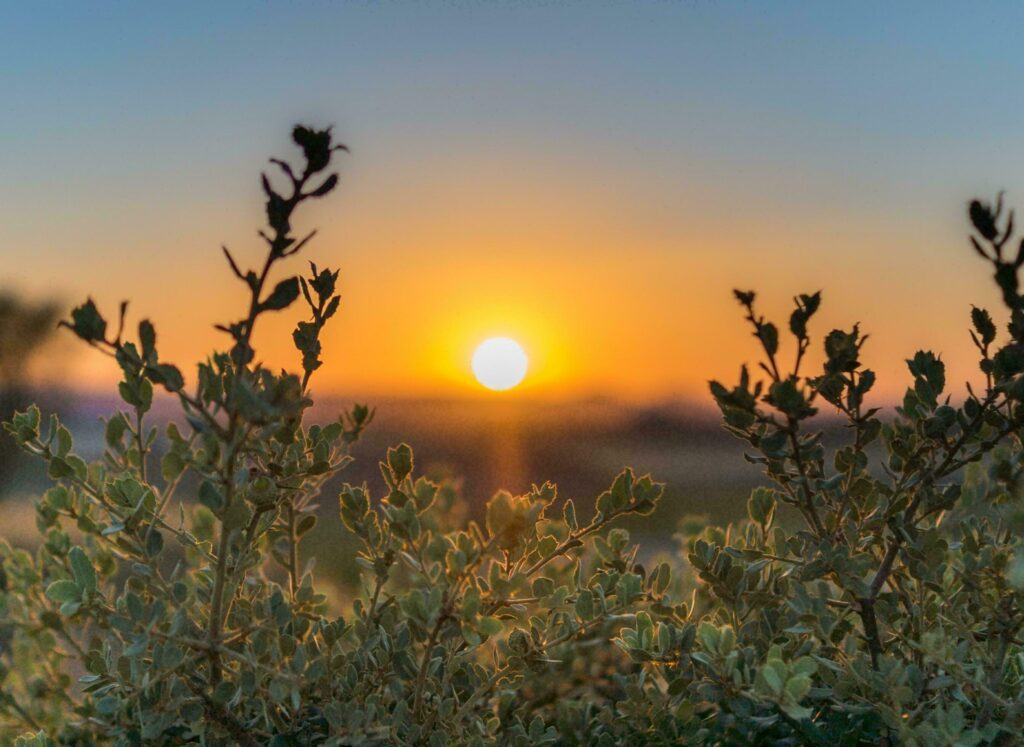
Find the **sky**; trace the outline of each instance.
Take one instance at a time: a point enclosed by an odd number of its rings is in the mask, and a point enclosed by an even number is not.
[[[794,294],[822,289],[824,308],[810,328],[818,341],[832,328],[860,323],[871,335],[863,358],[880,373],[880,397],[893,396],[908,383],[903,361],[920,347],[943,353],[952,383],[977,378],[966,329],[971,304],[998,306],[985,268],[966,245],[965,202],[1006,189],[1009,204],[1024,204],[1023,57],[1018,53],[1024,6],[1009,3],[495,2],[0,3],[0,286],[73,305],[89,294],[110,316],[128,298],[132,317],[154,320],[163,356],[187,368],[223,341],[212,325],[238,317],[244,298],[219,254],[222,242],[249,265],[259,260],[262,207],[258,175],[270,156],[295,156],[287,136],[292,123],[329,124],[352,151],[340,161],[341,187],[298,219],[298,227],[321,229],[303,257],[341,270],[342,312],[325,334],[325,365],[313,385],[321,392],[367,396],[483,396],[469,369],[473,348],[489,336],[512,336],[526,349],[531,365],[522,387],[500,396],[705,402],[708,378],[731,380],[756,351],[730,289],[757,289],[764,312],[784,325]],[[103,389],[114,377],[106,359],[71,345],[67,356],[48,358],[40,373],[82,390]],[[281,314],[256,333],[261,358],[270,364],[296,366],[289,336],[298,312]]]

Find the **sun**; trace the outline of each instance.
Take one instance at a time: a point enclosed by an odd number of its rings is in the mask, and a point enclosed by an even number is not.
[[[472,358],[472,370],[478,382],[488,389],[499,391],[508,390],[518,385],[526,375],[528,364],[527,356],[521,345],[513,339],[505,337],[496,337],[485,340],[477,347]]]

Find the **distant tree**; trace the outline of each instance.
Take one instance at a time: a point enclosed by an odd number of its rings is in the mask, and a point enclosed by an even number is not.
[[[49,301],[35,303],[23,300],[10,291],[0,291],[0,388],[5,392],[25,390],[27,367],[33,356],[54,332],[60,311],[58,305]]]
[[[18,409],[24,409],[30,398],[29,365],[55,330],[60,311],[59,306],[51,301],[30,302],[9,291],[0,291],[0,419],[7,419]],[[0,474],[7,475],[12,472],[21,452],[9,438],[0,435]],[[0,492],[9,485],[5,480],[0,487]]]

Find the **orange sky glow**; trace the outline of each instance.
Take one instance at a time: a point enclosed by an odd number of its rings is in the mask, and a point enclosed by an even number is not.
[[[957,52],[974,23],[990,35],[1015,26],[1004,18],[992,26],[979,11],[930,10],[928,30],[913,23],[883,25],[870,13],[832,7],[750,14],[727,6],[598,4],[586,15],[555,3],[476,8],[473,13],[333,5],[289,14],[287,5],[201,13],[156,8],[66,12],[50,21],[14,14],[0,46],[19,73],[0,84],[13,115],[0,123],[0,285],[37,297],[58,297],[68,308],[90,294],[110,317],[127,297],[133,322],[148,316],[157,326],[163,356],[187,369],[223,340],[212,324],[236,318],[244,296],[218,251],[222,242],[249,265],[257,263],[262,206],[258,175],[268,156],[295,156],[286,134],[293,122],[332,123],[353,154],[341,158],[341,187],[298,219],[297,232],[318,226],[320,234],[284,272],[301,273],[307,260],[341,269],[342,312],[324,334],[324,365],[313,388],[343,396],[478,397],[708,402],[707,379],[730,381],[757,352],[730,290],[757,289],[762,310],[784,328],[794,294],[822,289],[825,302],[811,329],[818,342],[831,328],[860,322],[870,336],[864,359],[879,372],[879,399],[892,401],[909,381],[903,361],[919,347],[943,352],[953,386],[978,377],[967,330],[971,303],[1000,308],[985,269],[966,245],[966,201],[1007,188],[1009,203],[1024,204],[1018,108],[995,84],[1022,65],[994,40]],[[476,344],[495,335],[518,339],[531,359],[526,381],[507,393],[488,393],[473,379],[469,361]],[[64,340],[59,370],[43,360],[40,376],[86,392],[109,389],[115,375],[109,360]],[[255,335],[261,358],[271,366],[296,366],[290,339],[297,308],[272,319]],[[249,50],[276,43],[280,33],[305,40],[302,47],[255,60]],[[97,30],[85,41],[82,23]]]
[[[473,378],[469,363],[474,347],[489,336],[509,336],[521,342],[530,357],[530,372],[521,386],[500,396],[563,398],[606,396],[629,400],[704,399],[709,377],[732,381],[741,362],[752,360],[756,347],[730,291],[734,287],[758,289],[762,310],[784,327],[793,294],[823,288],[825,303],[811,327],[819,340],[832,328],[859,322],[871,335],[864,358],[882,374],[881,394],[891,399],[907,382],[902,360],[920,346],[944,351],[952,382],[975,376],[966,324],[971,301],[996,304],[984,271],[954,231],[939,244],[935,264],[922,266],[911,236],[897,237],[894,251],[866,251],[859,235],[837,232],[842,219],[761,233],[755,218],[718,234],[668,204],[652,208],[588,189],[586,174],[559,184],[541,174],[522,174],[519,184],[502,179],[500,201],[487,194],[486,178],[415,186],[382,195],[360,186],[359,179],[372,165],[353,166],[336,198],[316,207],[306,225],[322,232],[304,251],[304,259],[341,269],[342,308],[325,335],[325,365],[313,383],[320,391],[352,395],[491,396]],[[224,340],[211,324],[234,318],[244,298],[217,250],[219,233],[238,256],[255,263],[260,247],[242,226],[254,211],[239,208],[192,227],[182,250],[174,240],[145,239],[146,250],[123,253],[108,265],[85,261],[63,282],[66,299],[89,291],[111,316],[120,297],[131,298],[130,318],[150,317],[158,327],[163,355],[186,366]],[[295,366],[289,334],[299,316],[297,308],[265,319],[256,339],[263,361],[274,366]],[[79,389],[102,389],[116,372],[103,357],[83,349],[72,358]],[[227,203],[254,196],[243,184]],[[298,257],[281,271],[306,269]],[[674,198],[686,205],[685,183]]]

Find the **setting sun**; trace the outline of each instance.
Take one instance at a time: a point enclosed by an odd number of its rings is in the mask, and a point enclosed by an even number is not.
[[[472,369],[478,382],[488,389],[499,391],[510,389],[518,385],[524,379],[528,365],[528,360],[525,352],[517,341],[504,337],[497,337],[486,340],[477,347],[472,358]]]

